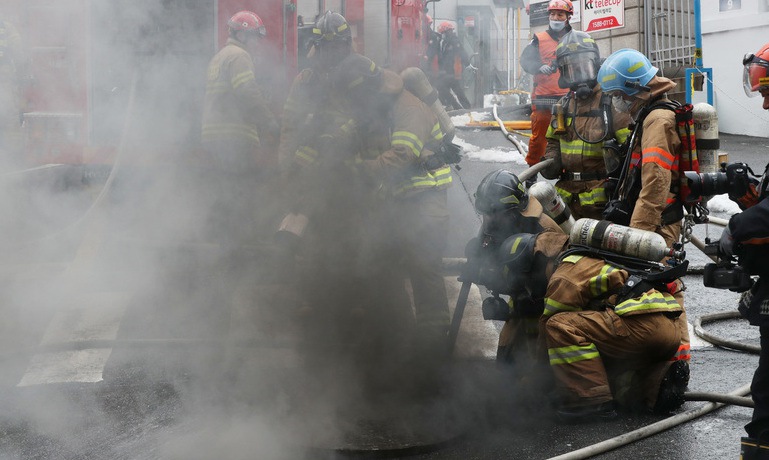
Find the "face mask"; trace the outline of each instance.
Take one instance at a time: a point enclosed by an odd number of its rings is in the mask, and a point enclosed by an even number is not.
[[[618,112],[625,113],[629,113],[632,105],[633,105],[633,101],[626,100],[620,96],[616,95],[612,97],[612,105]]]
[[[560,31],[563,30],[566,24],[566,21],[560,21],[550,20],[549,22],[549,26],[552,30],[556,31]]]

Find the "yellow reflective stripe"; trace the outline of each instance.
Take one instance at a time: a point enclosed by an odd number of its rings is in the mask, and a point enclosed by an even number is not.
[[[597,187],[587,191],[579,194],[578,199],[581,205],[594,205],[606,203],[608,199],[605,188],[603,187]]]
[[[620,144],[625,142],[625,141],[629,136],[631,134],[631,130],[628,128],[622,128],[615,131],[615,137],[616,139]]]
[[[391,146],[401,145],[406,146],[412,150],[416,157],[419,157],[423,148],[423,144],[419,137],[412,133],[407,131],[395,131],[392,135]]]
[[[317,160],[318,154],[317,150],[307,146],[302,146],[295,152],[295,156],[294,160],[299,164],[304,165],[308,165],[313,163]]]
[[[548,349],[549,360],[551,365],[571,364],[572,363],[600,358],[600,355],[595,345],[591,343],[591,344],[583,346],[576,345],[572,346],[553,348]]]
[[[608,279],[607,275],[616,269],[610,265],[606,264],[601,269],[599,274],[589,279],[588,284],[592,295],[596,297],[608,292]]]
[[[571,311],[580,311],[582,310],[578,307],[571,306],[557,301],[551,298],[545,298],[545,308],[543,314],[545,316],[551,316],[555,314],[560,312]]]
[[[242,72],[234,76],[231,81],[232,87],[236,89],[246,83],[250,81],[255,80],[255,77],[252,71],[248,70],[249,71]]]
[[[654,310],[675,311],[679,311],[681,308],[677,301],[668,293],[662,293],[658,291],[643,293],[641,297],[624,301],[615,307],[614,310],[617,315],[622,315],[631,312]]]
[[[229,90],[229,87],[226,82],[217,81],[215,82],[209,82],[206,86],[206,93],[216,94],[223,93]]]
[[[410,190],[433,188],[448,185],[452,183],[451,168],[446,166],[422,176],[413,176],[410,180],[395,191],[394,194],[398,195]]]
[[[253,139],[257,141],[259,140],[258,131],[255,129],[249,126],[237,124],[210,124],[203,127],[201,134],[203,138],[226,135],[242,135]]]
[[[561,197],[564,202],[564,204],[568,206],[573,200],[573,194],[570,192],[566,190],[559,187],[555,186],[556,191]]]
[[[578,155],[588,157],[603,157],[603,151],[602,144],[588,144],[578,139],[571,141],[561,140],[560,143],[561,155]]]
[[[566,257],[563,260],[563,262],[576,263],[582,258],[584,257],[580,255],[571,255]]]
[[[432,129],[431,134],[432,138],[436,140],[441,141],[444,136],[443,132],[441,131],[440,124],[436,123]]]

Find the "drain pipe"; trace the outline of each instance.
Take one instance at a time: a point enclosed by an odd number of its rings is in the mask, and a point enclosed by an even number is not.
[[[715,410],[723,406],[723,403],[710,402],[698,408],[692,409],[638,429],[626,433],[621,435],[562,455],[550,458],[549,460],[576,460],[585,459],[603,453],[607,452],[672,428],[685,422],[692,420]],[[750,383],[731,391],[728,396],[744,396],[750,393]]]

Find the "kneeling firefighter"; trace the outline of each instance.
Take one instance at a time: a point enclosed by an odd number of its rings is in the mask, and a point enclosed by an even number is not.
[[[611,98],[602,92],[596,78],[600,67],[600,57],[597,44],[586,32],[571,31],[560,40],[556,50],[556,63],[560,71],[559,86],[571,90],[553,108],[553,117],[547,133],[547,145],[544,159],[554,159],[550,166],[540,173],[547,179],[558,179],[555,185],[557,191],[571,211],[575,219],[583,217],[599,219],[609,198],[607,170],[620,167],[619,161],[610,161],[608,166],[604,158],[603,143],[611,140],[621,145],[628,137],[630,118],[628,114],[616,111],[611,105]]]
[[[468,267],[463,274],[463,281],[471,281],[487,288],[493,294],[484,301],[483,308],[484,319],[505,321],[498,343],[497,359],[508,363],[522,359],[534,360],[537,332],[537,323],[542,307],[537,308],[524,292],[511,290],[501,277],[503,268],[499,258],[505,258],[504,244],[510,235],[518,233],[535,233],[546,232],[566,237],[559,225],[544,213],[542,206],[535,197],[528,195],[524,185],[516,175],[504,169],[499,169],[487,174],[478,186],[475,196],[475,209],[483,218],[480,236],[469,241],[466,248]],[[504,301],[499,295],[508,295],[510,300]]]
[[[671,373],[665,383],[651,386],[643,376],[661,362],[665,362],[676,353],[680,340],[680,333],[675,322],[683,310],[670,293],[681,287],[674,281],[687,269],[686,261],[668,267],[633,256],[622,255],[586,246],[572,244],[564,251],[564,241],[542,234],[521,234],[512,236],[506,262],[509,284],[523,286],[533,297],[544,296],[544,307],[539,324],[542,348],[547,348],[547,355],[555,380],[554,398],[557,403],[557,417],[564,422],[593,421],[615,417],[617,406],[633,411],[666,413],[682,405],[689,373]],[[583,230],[601,233],[608,223],[584,220],[577,221],[570,240],[578,241]],[[656,237],[651,233],[623,227],[625,233],[641,233]]]

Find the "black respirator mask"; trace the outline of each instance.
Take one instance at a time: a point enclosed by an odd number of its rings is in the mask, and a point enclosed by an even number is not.
[[[593,58],[589,54],[583,53],[579,53],[567,56],[564,56],[558,60],[561,73],[561,81],[559,81],[559,86],[570,89],[575,92],[577,99],[584,100],[590,97],[597,82],[597,74],[598,66]]]

